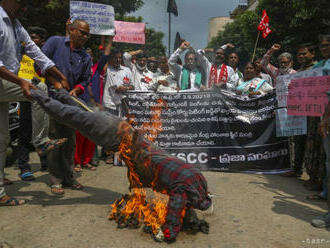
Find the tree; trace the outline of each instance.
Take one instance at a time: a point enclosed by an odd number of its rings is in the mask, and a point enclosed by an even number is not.
[[[255,11],[247,11],[237,16],[234,22],[227,24],[223,32],[219,32],[217,36],[211,40],[207,47],[218,48],[227,43],[231,43],[235,44],[235,49],[230,49],[226,51],[227,54],[233,51],[237,52],[240,58],[240,65],[243,65],[250,60],[251,60],[252,52],[254,48],[255,41],[257,37],[257,26],[259,21],[258,16]],[[259,50],[258,48],[258,52],[260,53],[264,52]]]
[[[61,35],[65,34],[65,23],[69,16],[69,8],[70,0],[32,0],[27,5],[27,11],[21,19],[23,26],[27,27],[30,26],[34,26],[47,27],[49,34],[54,35]],[[133,12],[140,8],[145,3],[141,0],[87,0],[93,2],[112,5],[115,11],[119,16],[123,16],[128,13]]]
[[[246,61],[250,59],[252,55],[255,41],[257,36],[257,26],[261,16],[262,10],[266,8],[270,21],[270,26],[273,32],[265,39],[260,38],[258,43],[257,56],[261,56],[273,43],[280,43],[282,46],[282,51],[288,51],[295,55],[298,44],[309,43],[316,44],[318,35],[324,33],[329,33],[330,29],[330,22],[329,20],[330,12],[328,0],[320,0],[316,1],[304,0],[260,0],[256,11],[247,11],[237,15],[233,23],[227,24],[225,30],[221,32],[209,43],[209,47],[217,47],[230,41],[235,44],[241,57],[241,61]]]
[[[27,11],[20,19],[24,27],[33,26],[38,26],[46,28],[50,36],[51,35],[65,35],[65,25],[66,21],[69,17],[69,0],[34,0],[28,2]],[[141,7],[145,3],[141,0],[89,0],[87,1],[113,5],[116,15],[115,19],[118,20],[134,22],[142,22],[144,18],[140,17],[124,16],[127,14],[135,11]],[[163,33],[150,29],[146,29],[146,43],[145,48],[148,55],[160,56],[165,54],[165,48],[162,43]],[[122,43],[114,43],[114,46],[119,48],[124,51],[141,49],[141,45],[128,44]],[[86,46],[92,48],[95,52],[100,42],[100,36],[96,35],[92,35]]]
[[[165,51],[166,49],[162,42],[164,35],[162,32],[158,32],[151,28],[146,28],[146,44],[144,45],[137,44],[123,43],[114,43],[114,47],[118,48],[123,51],[131,51],[136,50],[143,49],[147,55],[148,56],[163,56],[165,55]],[[143,22],[143,17],[125,16],[120,19],[119,18],[121,17],[116,17],[117,20],[125,21],[130,22]]]

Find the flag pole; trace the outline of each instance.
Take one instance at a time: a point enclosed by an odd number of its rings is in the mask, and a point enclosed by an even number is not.
[[[252,58],[251,62],[253,62],[255,55],[258,42],[260,34],[260,30],[258,33],[258,34],[255,44]]]
[[[168,57],[170,57],[171,51],[171,14],[169,11],[169,32],[168,47]]]

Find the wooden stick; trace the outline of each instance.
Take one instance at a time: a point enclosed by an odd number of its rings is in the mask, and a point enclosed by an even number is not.
[[[258,33],[258,34],[255,44],[252,58],[251,62],[253,62],[255,55],[258,42],[260,34],[260,30]]]

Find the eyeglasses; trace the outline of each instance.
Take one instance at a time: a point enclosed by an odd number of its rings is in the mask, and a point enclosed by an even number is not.
[[[85,31],[78,28],[76,28],[80,33],[82,36],[85,36],[89,38],[90,37],[90,33]]]

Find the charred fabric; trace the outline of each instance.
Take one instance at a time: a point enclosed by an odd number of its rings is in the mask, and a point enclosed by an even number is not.
[[[159,234],[159,240],[174,241],[183,227],[193,230],[197,230],[207,233],[209,225],[204,221],[198,220],[195,214],[191,213],[194,209],[207,210],[212,204],[209,194],[206,179],[198,168],[175,157],[162,150],[144,137],[145,134],[135,129],[127,122],[114,115],[104,112],[94,112],[86,111],[81,108],[82,103],[77,104],[77,99],[73,100],[65,90],[58,90],[53,93],[54,98],[50,98],[47,94],[39,90],[31,90],[31,95],[49,115],[61,123],[78,130],[83,135],[106,150],[119,153],[127,168],[127,174],[130,185],[131,194],[120,199],[113,205],[113,210],[118,209],[110,215],[121,227],[126,226],[138,227],[141,223],[147,224],[145,230],[152,230],[154,236]],[[168,200],[146,201],[144,189],[148,188],[168,196]],[[159,118],[164,103],[160,100],[153,110],[155,114],[152,118]],[[161,123],[158,122],[159,126],[155,128],[147,128],[153,131],[161,130]],[[158,123],[153,120],[149,123]],[[158,136],[153,133],[153,137]]]

